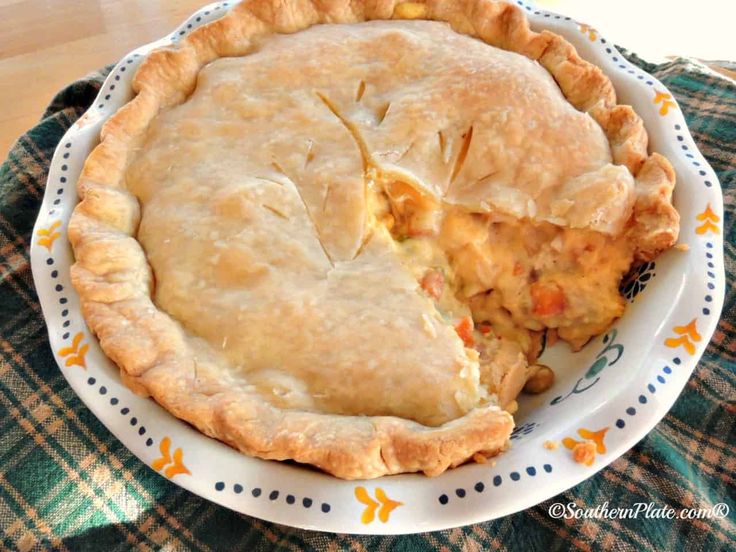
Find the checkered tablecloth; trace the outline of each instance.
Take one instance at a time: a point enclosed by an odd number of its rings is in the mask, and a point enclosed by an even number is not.
[[[736,546],[735,440],[736,385],[736,309],[734,208],[736,191],[736,84],[684,60],[654,66],[634,57],[633,61],[660,79],[676,95],[696,142],[719,176],[725,194],[725,240],[727,283],[724,313],[711,344],[673,409],[641,443],[596,476],[547,502],[499,520],[446,531],[404,536],[368,537],[310,532],[269,523],[229,511],[179,488],[139,461],[94,417],[66,383],[51,354],[31,274],[28,255],[32,228],[42,197],[51,156],[64,131],[90,106],[106,72],[102,71],[70,85],[55,97],[39,124],[19,139],[0,168],[0,534],[3,549],[117,550],[140,549],[265,550],[485,550],[493,548],[531,550],[733,550]],[[574,502],[583,507],[595,507],[608,501],[611,507],[626,507],[642,502],[679,509],[727,503],[731,514],[721,520],[609,519],[555,520],[546,513],[550,504]]]

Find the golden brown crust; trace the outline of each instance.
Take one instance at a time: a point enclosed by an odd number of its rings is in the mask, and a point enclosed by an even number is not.
[[[671,199],[675,183],[675,172],[668,160],[660,154],[652,153],[641,165],[636,176],[636,184],[637,198],[634,208],[634,224],[630,231],[636,244],[636,256],[639,261],[646,261],[651,260],[661,252],[671,247],[677,241],[680,216],[672,204]]]
[[[150,394],[170,412],[244,452],[264,458],[289,459],[311,464],[342,478],[366,478],[419,470],[433,476],[464,462],[479,450],[492,454],[505,448],[513,423],[510,415],[494,407],[476,408],[461,418],[432,429],[400,418],[338,416],[278,410],[251,391],[228,389],[215,363],[192,355],[183,329],[166,314],[158,310],[152,300],[153,278],[142,248],[135,238],[140,218],[138,202],[125,188],[124,173],[133,151],[159,110],[181,103],[194,89],[200,68],[218,57],[246,55],[258,37],[271,32],[294,33],[316,23],[346,23],[375,19],[420,17],[449,22],[454,29],[538,61],[551,73],[570,102],[580,110],[589,112],[608,134],[615,163],[625,164],[637,179],[636,225],[631,231],[639,246],[639,257],[650,258],[671,245],[677,238],[677,216],[669,201],[675,177],[665,158],[646,154],[646,134],[638,116],[628,107],[616,106],[613,86],[598,68],[582,60],[567,41],[549,32],[533,33],[522,12],[512,5],[484,0],[430,0],[425,3],[398,3],[392,0],[255,0],[239,4],[226,17],[196,30],[177,45],[155,51],[143,62],[132,84],[137,96],[108,120],[101,133],[101,142],[88,157],[78,183],[80,201],[70,222],[69,234],[76,258],[71,277],[80,295],[84,315],[107,355],[120,366],[126,383],[138,392]]]

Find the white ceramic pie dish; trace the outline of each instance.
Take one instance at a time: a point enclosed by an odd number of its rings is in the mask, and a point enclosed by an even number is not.
[[[52,160],[46,192],[34,231],[31,256],[34,277],[55,357],[67,380],[95,415],[142,461],[184,488],[242,513],[288,525],[328,531],[383,534],[428,531],[492,519],[530,507],[579,483],[630,449],[666,414],[685,384],[715,329],[722,305],[725,285],[721,234],[722,196],[718,181],[692,141],[676,103],[660,82],[626,62],[614,47],[592,29],[566,18],[517,2],[526,12],[534,29],[553,30],[575,45],[581,56],[599,65],[614,83],[620,103],[630,103],[645,122],[652,149],[666,155],[674,167],[678,178],[674,201],[682,217],[680,243],[689,245],[689,251],[672,250],[641,268],[637,281],[625,290],[631,304],[622,320],[575,355],[562,344],[546,351],[541,360],[556,369],[557,381],[552,388],[540,396],[522,396],[511,449],[491,463],[466,465],[432,479],[419,475],[394,476],[368,481],[344,481],[305,467],[249,458],[205,436],[169,414],[151,400],[137,397],[121,383],[116,366],[104,355],[82,319],[77,296],[69,282],[69,267],[73,260],[65,229],[77,199],[74,184],[87,156],[97,142],[102,123],[131,98],[130,82],[141,57],[156,47],[178,40],[192,29],[221,16],[233,3],[227,2],[203,7],[169,36],[129,53],[111,72],[91,109],[65,134]],[[588,438],[601,443],[592,468],[574,462],[562,440]],[[548,450],[542,446],[547,439],[561,443],[559,450]]]

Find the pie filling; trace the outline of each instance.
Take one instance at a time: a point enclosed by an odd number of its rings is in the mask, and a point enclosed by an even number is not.
[[[391,181],[378,187],[373,180],[370,189],[381,188],[374,217],[391,232],[397,253],[419,284],[421,292],[431,298],[443,319],[453,327],[465,346],[478,352],[481,385],[496,397],[500,406],[508,408],[536,368],[535,362],[540,351],[542,335],[550,329],[577,351],[592,337],[602,332],[623,312],[624,302],[619,291],[620,280],[630,269],[633,259],[633,247],[628,239],[611,237],[596,231],[560,227],[547,222],[535,223],[528,220],[516,220],[455,206],[445,206],[427,199],[420,192],[403,182]]]
[[[193,370],[204,364],[232,389],[255,390],[278,408],[351,415],[397,416],[435,427],[488,403],[509,407],[533,371],[542,333],[551,330],[577,350],[622,314],[624,304],[617,287],[634,260],[635,249],[627,231],[635,196],[633,176],[623,167],[612,164],[609,142],[598,125],[567,102],[550,75],[536,62],[457,33],[441,22],[384,22],[315,26],[296,34],[265,37],[246,57],[218,59],[201,70],[195,92],[183,103],[156,116],[127,171],[126,184],[142,204],[142,219],[137,235],[156,277],[155,302],[186,329],[195,357]]]

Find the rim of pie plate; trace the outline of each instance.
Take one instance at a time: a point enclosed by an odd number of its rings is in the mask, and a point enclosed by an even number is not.
[[[172,33],[125,56],[109,74],[91,108],[67,132],[53,156],[42,206],[34,229],[31,256],[33,274],[56,361],[72,388],[102,423],[144,463],[168,479],[198,495],[242,513],[291,526],[344,533],[395,534],[431,531],[494,519],[536,505],[592,476],[640,441],[669,410],[694,369],[718,323],[725,289],[722,235],[723,204],[720,183],[692,140],[675,99],[659,81],[627,62],[616,49],[592,27],[518,1],[534,30],[548,29],[565,37],[583,57],[601,67],[614,84],[620,102],[632,105],[643,120],[650,137],[650,148],[668,157],[678,175],[673,201],[681,216],[680,243],[689,247],[671,250],[639,269],[635,280],[623,290],[628,302],[626,314],[611,328],[574,355],[561,343],[544,352],[541,361],[557,370],[555,386],[539,396],[522,395],[509,450],[485,464],[467,464],[433,478],[411,473],[365,481],[344,481],[306,467],[248,457],[196,431],[149,399],[137,397],[121,381],[117,367],[106,357],[85,324],[68,273],[73,260],[65,229],[77,200],[74,184],[87,156],[98,142],[101,124],[132,97],[131,80],[143,56],[159,46],[175,43],[195,28],[221,17],[236,2],[223,2],[202,7]],[[569,448],[582,439],[597,443],[593,466],[574,463]],[[547,439],[560,444],[555,451],[542,446]]]

